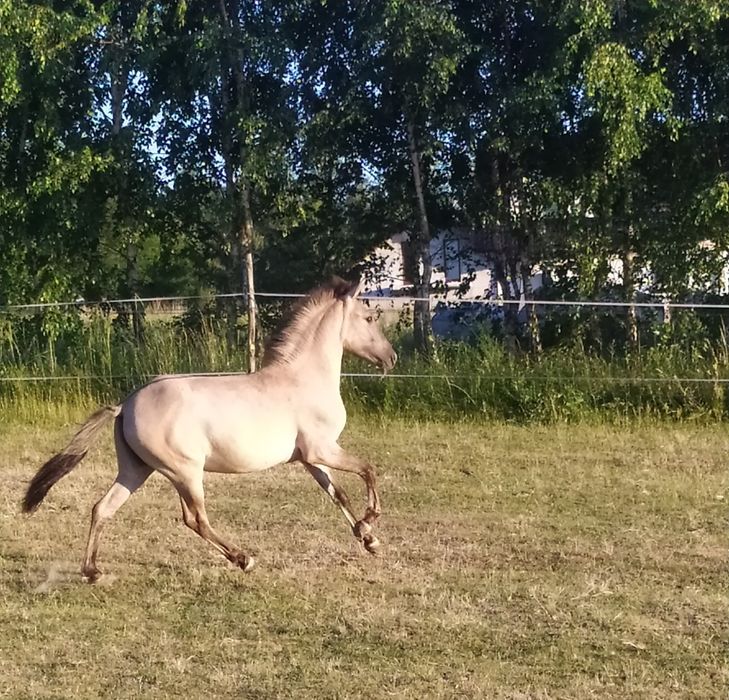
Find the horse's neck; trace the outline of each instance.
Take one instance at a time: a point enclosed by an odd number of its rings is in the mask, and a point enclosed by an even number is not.
[[[341,334],[343,320],[341,316],[341,310],[336,307],[332,307],[319,320],[316,330],[311,336],[305,348],[299,353],[296,362],[300,371],[305,372],[308,379],[319,383],[322,389],[336,388],[338,393],[341,374],[343,351]]]

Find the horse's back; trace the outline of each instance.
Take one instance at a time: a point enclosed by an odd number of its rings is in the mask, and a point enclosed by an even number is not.
[[[122,408],[124,436],[134,451],[152,467],[169,469],[180,463],[203,465],[206,470],[239,473],[262,470],[291,459],[295,446],[297,428],[293,407],[286,399],[286,394],[267,382],[265,377],[254,374],[231,376],[194,376],[162,377],[149,383],[129,398]]]

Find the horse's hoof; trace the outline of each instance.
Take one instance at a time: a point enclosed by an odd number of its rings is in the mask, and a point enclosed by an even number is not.
[[[244,555],[240,555],[237,561],[237,564],[242,571],[247,573],[252,570],[255,565],[255,559],[251,556]]]
[[[367,522],[363,520],[358,520],[360,521],[356,522],[353,528],[353,532],[356,538],[364,542],[367,537],[372,537],[372,526]]]
[[[100,570],[96,569],[90,569],[82,571],[82,580],[86,583],[90,584],[94,584],[99,581],[103,574]]]
[[[362,539],[366,550],[373,555],[378,555],[381,546],[380,542],[374,535],[368,535]]]

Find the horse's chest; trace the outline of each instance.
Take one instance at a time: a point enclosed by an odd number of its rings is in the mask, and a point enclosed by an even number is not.
[[[331,444],[337,441],[346,424],[347,414],[343,404],[324,407],[320,405],[300,416],[297,440],[298,444],[325,443]]]

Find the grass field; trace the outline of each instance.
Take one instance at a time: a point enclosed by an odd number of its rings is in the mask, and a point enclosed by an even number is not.
[[[302,469],[284,467],[251,477],[210,476],[206,484],[212,524],[255,552],[259,566],[246,576],[179,523],[178,502],[171,487],[156,474],[106,529],[99,562],[108,575],[98,586],[82,585],[78,572],[91,506],[114,476],[110,433],[72,475],[60,482],[34,517],[19,516],[18,503],[28,477],[69,438],[72,425],[3,426],[1,455],[0,697],[14,698],[726,698],[729,679],[727,664],[728,597],[727,592],[727,436],[725,426],[658,425],[626,428],[577,426],[521,427],[498,424],[409,423],[373,418],[352,420],[343,443],[378,464],[384,509],[379,532],[386,549],[376,560],[360,550],[337,510]],[[364,502],[359,482],[344,479],[351,498]]]

